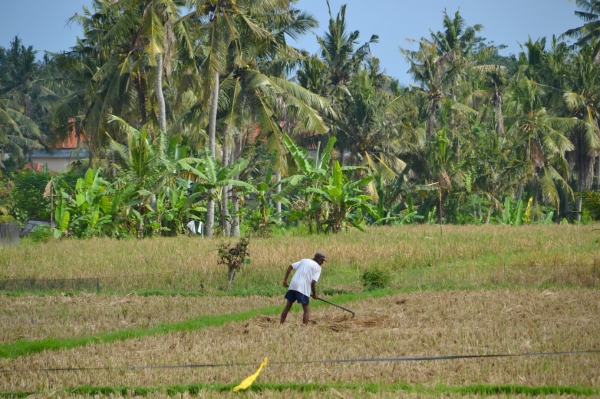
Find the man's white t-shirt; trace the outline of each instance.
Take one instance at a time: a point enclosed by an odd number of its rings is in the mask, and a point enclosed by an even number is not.
[[[307,296],[311,296],[311,282],[313,281],[318,282],[321,272],[321,266],[315,261],[311,259],[304,259],[291,265],[295,271],[296,271],[291,280],[289,287],[289,289],[297,291]]]

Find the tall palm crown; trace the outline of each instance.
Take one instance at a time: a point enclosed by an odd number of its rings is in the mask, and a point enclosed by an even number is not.
[[[378,35],[372,35],[370,40],[355,50],[360,34],[358,30],[348,32],[345,16],[346,10],[346,5],[342,5],[335,19],[333,17],[329,3],[327,0],[330,16],[328,29],[323,37],[317,39],[320,46],[320,55],[330,70],[331,85],[335,86],[346,83],[354,72],[356,72],[364,60],[368,57],[371,43],[378,43]]]
[[[443,21],[444,31],[439,31],[436,33],[431,32],[432,39],[438,43],[437,49],[440,54],[444,54],[453,51],[459,51],[464,57],[473,51],[474,46],[478,43],[479,39],[476,34],[483,29],[483,25],[479,24],[472,26],[467,26],[465,21],[458,11],[454,14],[454,18],[450,18],[445,9]]]
[[[428,105],[427,113],[429,119],[427,131],[427,137],[432,139],[436,126],[436,113],[438,103],[444,99],[448,88],[456,85],[457,75],[457,69],[455,63],[456,56],[455,52],[450,52],[440,56],[437,49],[438,44],[423,38],[419,43],[419,50],[415,51],[400,49],[409,63],[410,67],[409,71],[418,85],[421,92],[427,99]]]
[[[575,0],[576,4],[581,10],[579,11],[575,11],[575,15],[584,21],[584,25],[579,27],[567,30],[563,35],[564,36],[577,39],[575,43],[576,46],[580,46],[584,44],[591,44],[593,41],[593,50],[594,56],[597,56],[600,51],[600,39],[600,0]]]
[[[17,36],[12,42],[9,49],[0,48],[0,154],[2,159],[6,148],[22,160],[30,148],[42,148],[36,141],[44,136],[35,120],[40,116],[39,109],[44,92],[49,91],[41,85],[38,76],[39,65],[35,60],[36,51],[31,46],[25,47]]]

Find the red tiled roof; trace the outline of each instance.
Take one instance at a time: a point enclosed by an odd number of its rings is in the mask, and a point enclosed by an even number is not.
[[[22,169],[22,170],[26,170],[33,169],[33,170],[37,172],[41,172],[43,169],[43,165],[39,163],[34,162],[33,164],[33,168],[32,168],[31,163],[27,163]]]
[[[68,135],[66,139],[61,142],[56,142],[52,148],[58,149],[73,148],[78,148],[78,140],[77,136],[76,131],[75,119],[70,119],[68,127],[67,126],[68,131]]]

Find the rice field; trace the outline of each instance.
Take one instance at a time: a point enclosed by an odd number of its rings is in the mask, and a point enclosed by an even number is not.
[[[444,226],[443,236],[430,226],[411,226],[324,237],[282,237],[251,241],[252,273],[239,272],[239,287],[271,286],[272,296],[238,293],[231,295],[219,288],[225,271],[217,268],[215,249],[219,240],[177,239],[133,241],[62,242],[7,250],[23,259],[20,269],[4,250],[0,254],[1,274],[20,278],[105,276],[198,271],[206,287],[193,295],[168,294],[139,295],[134,286],[128,293],[84,292],[0,295],[0,349],[24,341],[98,337],[84,344],[29,352],[21,356],[0,358],[0,396],[57,397],[181,397],[235,397],[230,388],[254,372],[265,356],[270,360],[247,395],[268,398],[296,397],[313,398],[477,397],[507,395],[514,397],[581,395],[600,397],[600,353],[547,356],[515,356],[520,354],[600,350],[600,279],[593,260],[600,254],[591,228],[566,226],[530,226],[522,228]],[[329,259],[318,291],[344,291],[345,295],[324,297],[356,312],[356,317],[325,303],[311,301],[311,322],[303,327],[298,304],[282,326],[277,315],[284,304],[284,288],[279,286],[286,265],[318,250],[325,252]],[[358,274],[370,267],[381,267],[393,274],[390,290],[363,293]],[[417,361],[347,361],[352,359],[411,358],[457,355],[500,355],[514,356]],[[156,329],[200,318],[208,319],[222,317],[223,323],[188,329]],[[150,334],[103,341],[104,333],[149,330]],[[172,264],[180,256],[193,250],[196,262]],[[103,267],[119,261],[128,252],[131,260],[119,268]],[[108,248],[89,257],[91,244]],[[69,256],[70,262],[57,262],[60,251]],[[89,262],[84,268],[81,251],[87,253]],[[37,263],[22,255],[39,256]]]
[[[345,234],[331,235],[317,235],[305,237],[285,236],[266,239],[251,239],[249,248],[252,262],[247,271],[255,274],[258,281],[277,270],[284,270],[291,261],[311,256],[318,250],[327,253],[329,268],[347,270],[362,269],[375,266],[396,270],[416,269],[420,267],[542,265],[574,266],[583,265],[591,268],[595,258],[600,258],[599,233],[593,230],[598,226],[558,226],[534,225],[515,228],[507,226],[443,226],[442,235],[439,227],[428,225],[371,228],[365,233],[353,230]],[[131,278],[153,274],[196,274],[204,276],[208,282],[220,279],[223,274],[217,267],[217,244],[226,238],[206,239],[182,236],[178,238],[154,238],[142,240],[120,240],[94,239],[82,241],[70,240],[18,247],[3,247],[0,253],[0,279],[61,278]]]
[[[83,293],[78,295],[18,296],[20,297],[0,296],[0,326],[0,343],[8,343],[20,340],[36,340],[50,338],[63,338],[87,336],[126,329],[143,328],[151,328],[159,325],[180,322],[200,316],[223,315],[248,311],[258,306],[277,305],[281,304],[281,298],[273,298],[252,296],[246,297],[203,296],[199,297],[165,296],[152,296],[140,297],[134,293],[120,296],[112,296]]]

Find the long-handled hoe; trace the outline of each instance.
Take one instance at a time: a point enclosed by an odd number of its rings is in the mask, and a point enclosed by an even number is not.
[[[334,306],[344,310],[352,314],[352,318],[356,317],[355,316],[355,312],[346,308],[328,301],[323,299],[319,297],[317,299]]]

